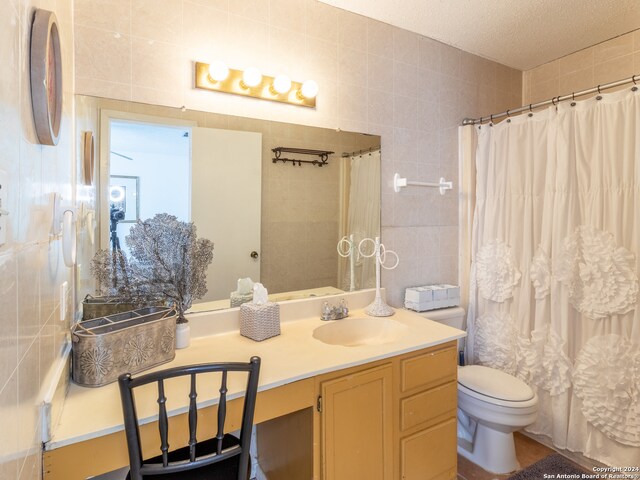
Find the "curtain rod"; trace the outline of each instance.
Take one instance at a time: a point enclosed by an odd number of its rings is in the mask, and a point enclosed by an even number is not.
[[[577,97],[587,95],[594,93],[600,93],[604,90],[632,83],[635,85],[640,81],[640,75],[633,75],[632,77],[617,81],[600,85],[589,89],[561,96],[553,97],[552,99],[532,104],[526,105],[516,109],[510,109],[503,112],[476,119],[466,118],[462,122],[462,126],[480,124],[489,121],[493,121],[504,117],[508,117],[513,114],[517,114],[528,110],[531,112],[532,110],[550,105],[555,105],[562,101],[573,100]]]

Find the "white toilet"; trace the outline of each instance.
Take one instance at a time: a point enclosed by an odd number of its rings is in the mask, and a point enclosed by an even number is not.
[[[513,432],[532,424],[536,419],[538,407],[538,397],[529,386],[518,378],[496,369],[477,365],[458,367],[458,453],[489,472],[501,474],[511,472],[519,468],[515,452]],[[462,330],[464,324],[465,310],[459,307],[450,308],[420,313],[427,318]]]

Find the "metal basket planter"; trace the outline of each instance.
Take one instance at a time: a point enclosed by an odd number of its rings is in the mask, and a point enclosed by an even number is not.
[[[124,302],[117,297],[104,296],[96,297],[88,294],[83,301],[83,320],[88,320],[133,310],[137,307],[132,302]]]
[[[131,311],[88,320],[75,324],[71,330],[73,345],[73,381],[81,385],[91,387],[102,386],[115,381],[121,373],[136,373],[170,361],[175,357],[175,342],[176,310],[165,307],[147,307]]]

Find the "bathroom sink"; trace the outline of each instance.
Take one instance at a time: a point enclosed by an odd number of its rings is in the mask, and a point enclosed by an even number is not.
[[[406,325],[387,318],[382,318],[361,317],[359,318],[349,318],[330,322],[313,330],[313,338],[330,345],[355,346],[374,345],[378,345],[395,342],[403,337],[407,334],[408,328]]]

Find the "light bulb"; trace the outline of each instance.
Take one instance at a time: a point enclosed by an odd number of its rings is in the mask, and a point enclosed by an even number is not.
[[[319,91],[319,87],[316,81],[312,80],[306,80],[302,85],[300,92],[303,97],[309,99],[316,97]]]
[[[224,81],[228,77],[229,73],[229,68],[223,62],[219,61],[213,61],[209,66],[209,75],[212,80],[219,82]]]
[[[273,87],[275,91],[281,94],[286,94],[291,88],[291,80],[285,75],[278,75],[273,82]]]
[[[125,196],[125,191],[124,187],[120,186],[111,186],[109,190],[109,193],[110,201],[115,203],[116,202],[120,202],[124,200]]]
[[[249,67],[244,70],[242,80],[245,86],[249,88],[257,86],[261,83],[262,79],[262,74],[257,68],[253,67]]]

